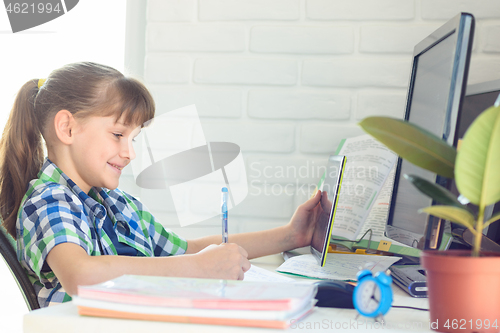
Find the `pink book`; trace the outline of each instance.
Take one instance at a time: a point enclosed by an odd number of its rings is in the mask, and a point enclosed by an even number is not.
[[[281,311],[298,309],[311,302],[316,293],[316,286],[309,284],[286,283],[280,282],[261,282],[226,280],[166,277],[150,276],[125,275],[106,282],[89,286],[78,286],[78,297],[82,299],[111,302],[124,304],[167,307],[201,309],[242,310],[266,310]]]

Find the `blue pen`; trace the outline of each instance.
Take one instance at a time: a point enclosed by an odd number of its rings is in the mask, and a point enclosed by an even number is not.
[[[225,186],[222,189],[222,205],[221,210],[222,216],[221,214],[222,220],[222,242],[227,244],[228,240],[228,213],[227,204],[228,194],[228,190]]]

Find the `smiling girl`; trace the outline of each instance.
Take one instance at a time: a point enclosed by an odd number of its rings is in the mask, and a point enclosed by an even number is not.
[[[137,80],[126,77],[113,68],[93,63],[74,63],[53,71],[46,80],[30,80],[19,91],[0,143],[0,213],[5,228],[17,241],[18,258],[33,282],[41,307],[66,301],[76,294],[77,286],[99,283],[124,274],[153,275],[231,279],[242,279],[250,266],[248,259],[309,245],[317,216],[320,211],[320,192],[299,207],[287,225],[264,231],[231,235],[228,244],[222,244],[220,235],[187,240],[162,226],[139,200],[117,188],[122,170],[136,157],[131,142],[138,134],[143,124],[154,117],[155,111],[154,101],[146,88]],[[46,155],[42,144],[46,144]]]

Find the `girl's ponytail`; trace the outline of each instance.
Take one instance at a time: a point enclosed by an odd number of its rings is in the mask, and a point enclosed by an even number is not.
[[[16,222],[19,206],[26,192],[28,183],[32,179],[37,178],[37,175],[42,166],[44,157],[41,132],[34,111],[34,106],[36,97],[39,90],[38,85],[38,80],[30,80],[22,87],[18,93],[0,142],[0,215],[3,220],[3,224],[6,230],[16,239]]]

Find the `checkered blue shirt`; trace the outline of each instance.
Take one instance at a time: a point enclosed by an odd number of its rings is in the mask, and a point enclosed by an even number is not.
[[[43,307],[71,300],[70,296],[65,292],[57,278],[46,263],[47,254],[56,245],[68,242],[78,244],[91,256],[117,254],[115,246],[102,228],[106,215],[111,218],[119,241],[136,249],[138,256],[165,256],[183,254],[187,248],[186,240],[166,229],[156,221],[149,211],[135,198],[117,189],[92,188],[88,196],[53,163],[47,158],[37,178],[29,183],[27,192],[21,203],[17,221],[17,252],[19,261],[28,273],[37,293],[40,306]]]

